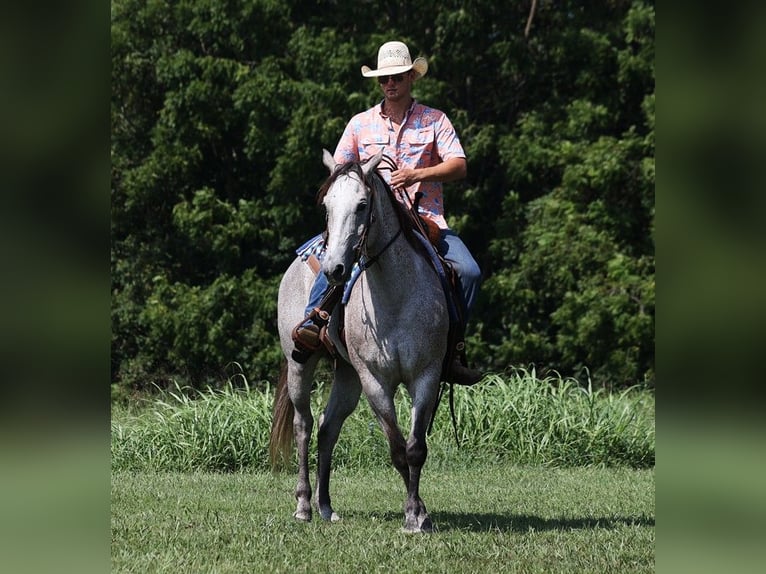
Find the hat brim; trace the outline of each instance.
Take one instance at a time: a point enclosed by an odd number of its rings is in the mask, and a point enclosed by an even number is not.
[[[425,58],[419,57],[414,61],[412,65],[404,66],[396,66],[386,67],[374,70],[366,66],[361,66],[361,72],[364,77],[377,77],[385,75],[393,75],[403,73],[413,69],[416,73],[416,79],[425,76],[429,67]]]

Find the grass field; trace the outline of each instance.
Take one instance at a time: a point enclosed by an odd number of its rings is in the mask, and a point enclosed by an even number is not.
[[[650,390],[635,388],[619,393],[600,392],[567,379],[538,378],[534,372],[517,371],[456,392],[455,409],[461,447],[456,446],[447,406],[441,409],[428,442],[429,452],[420,489],[438,532],[413,536],[402,533],[404,490],[400,477],[390,466],[386,441],[365,401],[348,420],[337,447],[331,492],[341,523],[298,523],[293,518],[296,469],[278,474],[269,472],[267,450],[272,390],[229,387],[190,395],[179,389],[137,403],[112,405],[111,559],[113,572],[247,573],[398,572],[638,573],[654,571],[654,395]],[[404,392],[396,403],[401,426],[407,428],[410,404]],[[313,407],[318,418],[328,386],[319,382]],[[315,471],[315,436],[312,445],[312,475]]]
[[[654,471],[619,468],[552,468],[505,465],[482,465],[472,469],[426,471],[421,492],[438,528],[436,534],[412,536],[401,533],[404,487],[393,469],[344,470],[335,473],[332,485],[333,503],[343,519],[340,523],[299,523],[292,518],[294,473],[112,473],[112,572],[203,572],[210,573],[277,572],[403,572],[634,573],[654,571]]]

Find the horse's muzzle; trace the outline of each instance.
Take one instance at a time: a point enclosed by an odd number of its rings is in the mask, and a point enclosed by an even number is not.
[[[326,275],[328,280],[330,284],[335,285],[341,284],[345,282],[347,278],[346,275],[345,268],[343,264],[336,264],[335,267],[328,271],[326,271]]]

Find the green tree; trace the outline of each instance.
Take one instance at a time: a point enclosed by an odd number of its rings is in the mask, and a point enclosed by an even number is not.
[[[501,370],[512,364],[535,364],[570,374],[588,368],[597,384],[622,385],[654,380],[654,3],[637,0],[539,2],[526,35],[530,6],[526,3],[397,1],[376,7],[348,0],[180,0],[112,0],[112,377],[122,385],[136,386],[175,379],[197,386],[221,380],[230,364],[239,364],[252,382],[275,376],[280,358],[275,325],[276,288],[296,246],[322,229],[323,219],[313,197],[326,174],[321,162],[321,148],[333,149],[349,117],[381,99],[377,85],[359,76],[360,65],[373,63],[378,45],[394,37],[406,41],[414,54],[429,57],[430,73],[415,85],[415,97],[450,114],[468,155],[469,177],[444,188],[449,221],[477,256],[486,280],[469,332],[470,355],[484,368]]]

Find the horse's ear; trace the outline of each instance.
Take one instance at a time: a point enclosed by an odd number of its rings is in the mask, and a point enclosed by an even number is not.
[[[376,167],[377,167],[383,156],[384,150],[382,147],[377,154],[369,159],[363,166],[362,164],[362,170],[366,178]]]
[[[325,166],[329,169],[330,173],[333,173],[336,163],[331,153],[327,149],[323,149],[323,162]]]

